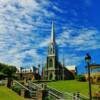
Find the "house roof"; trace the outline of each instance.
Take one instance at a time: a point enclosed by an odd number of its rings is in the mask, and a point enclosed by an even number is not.
[[[75,67],[75,65],[70,65],[72,66],[67,66],[65,67],[69,70],[75,70],[76,65]]]

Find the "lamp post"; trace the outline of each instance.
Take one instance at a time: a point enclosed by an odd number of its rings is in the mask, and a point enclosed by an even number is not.
[[[86,64],[87,62],[88,72],[88,77],[89,89],[89,95],[90,99],[88,100],[92,100],[92,99],[91,86],[91,85],[90,72],[90,65],[91,57],[88,53],[85,58]]]

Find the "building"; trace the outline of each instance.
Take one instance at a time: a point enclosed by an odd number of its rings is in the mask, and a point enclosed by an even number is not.
[[[67,69],[73,73],[73,75],[77,75],[77,67],[74,65],[70,65],[72,66],[66,66]]]
[[[47,62],[45,68],[44,68],[42,73],[44,76],[43,75],[44,79],[51,80],[56,80],[69,79],[73,79],[74,77],[72,72],[71,72],[66,68],[62,65],[61,64],[58,59],[58,50],[57,45],[55,39],[55,32],[54,23],[52,22],[51,37],[50,42],[48,47],[48,51]]]
[[[33,66],[31,70],[30,68],[25,69],[27,68],[22,68],[21,66],[20,71],[19,69],[16,73],[16,78],[20,80],[40,80],[41,78],[41,76],[40,76],[38,68],[37,68]]]
[[[93,70],[98,69],[100,68],[100,65],[98,64],[92,64],[90,65],[91,73],[91,79],[92,83],[97,83],[98,82],[99,84],[100,80],[100,71],[96,70],[96,71]],[[88,74],[86,72],[84,75],[86,79],[87,81],[88,79]]]
[[[20,70],[17,70],[16,74],[16,78],[19,80],[31,80],[33,76],[33,72],[32,69],[27,68],[29,69],[23,68],[21,66]]]

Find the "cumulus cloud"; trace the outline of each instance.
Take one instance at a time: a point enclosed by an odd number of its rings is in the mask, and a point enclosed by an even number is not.
[[[37,53],[38,45],[36,44],[39,44],[41,48],[42,47],[46,45],[44,43],[40,44],[39,42],[42,42],[44,38],[40,37],[40,33],[38,32],[38,28],[42,27],[41,26],[41,24],[43,28],[48,25],[49,27],[49,24],[44,22],[44,16],[48,17],[54,16],[54,13],[52,12],[48,12],[48,11],[45,7],[49,5],[49,2],[45,1],[37,2],[37,0],[4,0],[0,0],[0,52],[0,61],[6,63],[12,64],[18,66],[24,65],[24,64],[27,60],[25,62],[25,58],[30,57],[31,55],[30,60],[31,58],[34,63],[32,63],[36,65],[38,62],[40,58],[41,54],[39,54]],[[41,31],[49,31],[45,29]],[[31,64],[31,61],[29,63]]]
[[[55,11],[61,14],[65,13],[61,8],[54,4],[50,1],[46,0],[0,0],[0,61],[4,63],[12,64],[18,66],[26,66],[37,65],[41,63],[40,59],[44,59],[43,63],[44,62],[46,61],[47,50],[48,42],[49,44],[51,25],[51,21],[54,17],[55,21],[56,27],[57,25],[56,32],[57,37],[56,39],[59,49],[68,48],[68,49],[75,50],[76,52],[81,50],[82,51],[93,49],[93,50],[96,49],[100,48],[99,43],[100,39],[99,38],[99,32],[97,29],[93,28],[84,28],[78,29],[73,27],[69,28],[69,26],[73,24],[70,20],[69,22],[71,23],[66,24],[66,19],[62,18],[59,17],[61,16],[56,15]],[[79,57],[73,53],[74,54],[69,53],[69,55],[66,49],[65,49],[64,53],[66,58],[65,62],[68,64],[72,63],[73,64],[80,61],[81,60],[83,56]],[[76,16],[77,16],[77,11],[72,9],[72,13]],[[60,53],[59,60],[61,61],[63,52]],[[41,49],[41,52],[39,52],[39,49]],[[72,59],[71,61],[69,60]]]
[[[82,62],[83,60],[84,62],[84,53],[82,54],[79,52],[87,52],[93,50],[91,51],[95,50],[100,49],[99,40],[100,42],[99,30],[96,29],[92,27],[90,28],[79,28],[81,29],[73,28],[74,27],[70,28],[66,27],[68,29],[64,30],[63,31],[57,38],[57,42],[60,52],[60,60],[61,62],[63,58],[62,57],[64,53],[65,59],[65,64],[67,65],[76,64],[76,65]]]
[[[99,42],[100,40],[99,35],[99,31],[93,28],[83,28],[79,29],[71,28],[73,29],[64,30],[61,34],[59,38],[58,36],[58,41],[57,39],[58,44],[62,46],[63,45],[68,47],[71,48],[73,47],[75,51],[76,50],[83,50],[81,51],[95,49],[100,48]]]

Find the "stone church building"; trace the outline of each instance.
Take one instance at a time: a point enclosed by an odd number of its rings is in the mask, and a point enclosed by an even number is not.
[[[55,39],[55,32],[54,23],[52,22],[51,37],[48,48],[47,62],[45,67],[44,68],[42,73],[42,77],[47,80],[61,80],[70,79],[74,79],[74,76],[72,72],[71,72],[66,68],[62,65],[61,64],[58,59],[58,50],[57,45]]]

